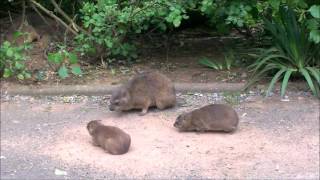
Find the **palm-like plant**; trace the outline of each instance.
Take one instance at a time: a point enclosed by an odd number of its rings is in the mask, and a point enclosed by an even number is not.
[[[288,82],[292,74],[301,74],[305,79],[307,83],[314,95],[319,96],[320,76],[319,66],[320,64],[320,48],[319,44],[314,44],[308,40],[308,36],[303,25],[299,25],[296,19],[294,12],[290,8],[282,7],[281,6],[279,19],[277,20],[270,21],[266,19],[264,21],[266,30],[271,33],[273,40],[274,46],[268,49],[262,49],[259,54],[258,59],[249,67],[253,71],[252,78],[248,83],[246,87],[248,87],[270,72],[276,72],[273,77],[267,90],[267,95],[271,92],[276,82],[283,77],[281,87],[281,97],[285,94]]]

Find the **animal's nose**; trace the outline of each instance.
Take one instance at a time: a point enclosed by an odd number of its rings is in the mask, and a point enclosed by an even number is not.
[[[109,109],[110,111],[114,111],[114,107],[111,105],[109,105]]]

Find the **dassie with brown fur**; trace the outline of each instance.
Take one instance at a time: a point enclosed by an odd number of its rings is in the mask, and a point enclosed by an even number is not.
[[[174,106],[176,103],[176,97],[174,83],[164,75],[158,72],[145,72],[135,76],[117,90],[113,92],[110,102],[109,110],[114,111],[125,111],[133,109],[142,109],[140,115],[143,115],[147,113],[149,107],[156,107],[160,109],[163,109]]]
[[[129,135],[125,132],[119,128],[112,126],[106,126],[101,123],[101,120],[93,120],[88,123],[87,126],[89,133],[92,137],[92,141],[93,145],[102,147],[104,150],[113,155],[119,155],[127,153],[129,149],[131,143],[131,139]]]
[[[227,105],[221,104],[211,104],[187,113],[181,114],[176,120],[173,126],[177,128],[181,131],[198,131],[202,132],[207,131],[215,131],[232,132],[236,130],[239,122],[238,116],[235,110],[231,107]]]

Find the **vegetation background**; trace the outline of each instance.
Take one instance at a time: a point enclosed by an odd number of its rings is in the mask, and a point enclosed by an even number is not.
[[[222,37],[227,37],[235,34],[242,37],[238,47],[229,47],[224,53],[224,60],[220,61],[206,57],[199,59],[199,63],[216,71],[229,70],[236,66],[248,66],[246,70],[250,76],[246,88],[266,77],[270,79],[270,85],[266,92],[267,96],[271,91],[278,80],[282,80],[281,95],[285,94],[289,80],[303,79],[314,95],[319,96],[320,77],[320,43],[320,6],[317,0],[275,0],[257,1],[249,0],[245,1],[235,0],[146,0],[82,0],[78,1],[64,0],[5,0],[0,2],[2,23],[9,19],[13,26],[7,28],[1,41],[0,56],[0,73],[3,78],[15,78],[19,81],[24,81],[34,76],[41,80],[44,73],[31,71],[26,64],[28,58],[26,54],[32,47],[33,42],[45,38],[37,36],[28,22],[27,13],[34,13],[49,25],[50,21],[54,21],[64,29],[61,40],[54,43],[45,53],[48,63],[61,80],[70,77],[83,75],[83,65],[89,60],[90,64],[116,65],[120,63],[135,63],[139,57],[142,44],[140,39],[153,35],[160,36],[164,40],[172,34],[178,34],[183,30],[190,28],[198,28],[205,29],[207,34]],[[240,64],[235,62],[240,56],[242,60]]]

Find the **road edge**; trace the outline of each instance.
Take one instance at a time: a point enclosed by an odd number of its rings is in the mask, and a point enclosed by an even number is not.
[[[36,86],[13,86],[1,87],[1,94],[5,94],[15,96],[13,95],[36,96],[54,96],[61,95],[59,96],[76,95],[87,95],[91,96],[100,95],[106,95],[110,94],[120,86],[118,85],[102,85],[104,86],[98,85],[57,85],[55,86],[46,86],[42,87]],[[175,83],[176,91],[179,92],[220,92],[227,91],[232,92],[241,91],[245,84],[246,83]]]

